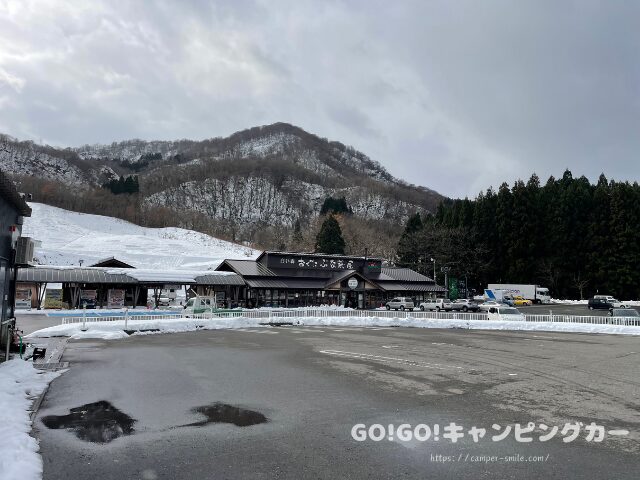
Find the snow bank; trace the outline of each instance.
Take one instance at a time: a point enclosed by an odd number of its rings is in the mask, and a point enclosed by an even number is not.
[[[31,363],[23,360],[16,359],[0,364],[0,479],[12,479],[37,480],[42,478],[43,464],[38,452],[39,448],[37,440],[30,435],[31,429],[31,422],[29,416],[29,411],[35,397],[43,392],[50,381],[58,376],[63,372],[43,372],[35,369]]]
[[[303,326],[393,327],[478,329],[483,330],[540,331],[640,335],[640,327],[611,325],[599,325],[552,322],[499,321],[477,320],[422,319],[416,318],[341,317],[294,317],[283,319],[272,319],[286,321]],[[172,333],[202,330],[249,328],[274,328],[264,324],[268,319],[238,317],[206,319],[178,318],[151,320],[130,319],[127,323],[126,330],[138,330],[145,334],[158,333]],[[82,324],[59,325],[42,329],[27,335],[26,339],[60,336],[69,337],[73,339],[98,338],[109,340],[128,337],[125,331],[125,321],[116,321],[87,323],[87,331],[81,331]]]
[[[577,305],[587,305],[588,301],[589,300],[579,300],[559,299],[555,299],[554,298],[550,299],[550,304],[556,304]]]
[[[556,299],[551,299],[549,303],[555,304],[578,305],[587,305],[589,300],[572,300],[564,299],[566,300]],[[623,300],[622,303],[633,306],[640,306],[640,300]]]

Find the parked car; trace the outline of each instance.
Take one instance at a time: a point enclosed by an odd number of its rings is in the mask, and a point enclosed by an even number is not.
[[[435,307],[436,311],[449,311],[453,310],[453,306],[451,300],[449,299],[441,298],[437,298],[435,302]]]
[[[427,299],[419,305],[419,309],[422,311],[432,311],[436,310],[436,299]]]
[[[171,302],[171,299],[167,296],[160,296],[158,299],[157,307],[158,306],[170,306]]]
[[[512,306],[531,306],[533,302],[531,300],[527,299],[526,299],[522,296],[518,295],[514,295],[512,298]]]
[[[408,297],[396,297],[386,303],[386,309],[389,310],[414,310],[414,303],[412,298]]]
[[[610,295],[594,295],[593,298],[598,299],[614,299],[614,297]]]
[[[609,314],[613,319],[619,320],[614,323],[627,325],[640,326],[640,314],[637,310],[629,308],[613,308],[609,310]]]
[[[609,298],[608,301],[613,307],[614,308],[629,308],[629,306],[618,300],[614,298]]]
[[[629,308],[629,306],[611,296],[612,295],[594,295],[593,298],[596,299],[604,299],[614,306],[613,308]]]
[[[80,303],[80,305],[88,309],[93,309],[97,308],[96,298],[81,298]]]
[[[596,296],[588,300],[588,310],[601,309],[608,309],[628,308],[627,305],[612,297]]]
[[[476,312],[480,311],[480,305],[478,301],[467,299],[459,299],[454,301],[453,305],[459,308],[454,309],[460,310],[464,312],[473,311],[471,312]]]
[[[501,306],[491,306],[488,311],[488,320],[511,321],[525,321],[525,316],[517,309],[513,307],[503,305]]]

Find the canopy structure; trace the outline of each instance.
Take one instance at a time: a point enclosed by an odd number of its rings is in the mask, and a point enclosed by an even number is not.
[[[95,291],[96,298],[103,304],[109,299],[109,290],[123,290],[130,305],[146,304],[148,288],[157,292],[162,289],[192,289],[200,293],[209,294],[221,291],[238,296],[240,287],[246,284],[238,274],[223,272],[207,271],[147,270],[131,268],[40,266],[18,269],[17,281],[22,287],[29,286],[35,289],[36,307],[41,309],[47,285],[55,283],[62,284],[65,298],[72,308],[80,307],[83,291]]]

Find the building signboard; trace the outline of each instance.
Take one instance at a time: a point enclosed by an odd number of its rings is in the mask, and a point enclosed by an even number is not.
[[[18,309],[30,309],[32,305],[32,292],[30,288],[17,288],[15,296],[15,307]]]
[[[290,269],[311,270],[346,270],[359,269],[365,266],[365,260],[362,258],[339,257],[302,255],[276,255],[270,254],[267,258],[267,267],[279,269],[286,268]],[[381,272],[381,260],[377,259],[370,259],[366,261],[366,267],[368,272]]]
[[[453,278],[449,278],[449,297],[451,300],[455,300],[459,298],[458,281],[457,279],[452,277]]]
[[[108,289],[108,298],[107,302],[108,308],[119,308],[124,307],[125,303],[125,290],[121,289]]]

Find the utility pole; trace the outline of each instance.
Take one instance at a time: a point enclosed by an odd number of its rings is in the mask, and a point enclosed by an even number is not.
[[[441,266],[441,270],[445,275],[445,298],[449,298],[449,292],[448,277],[448,273],[450,269],[451,268],[447,266],[443,266],[442,268]]]

